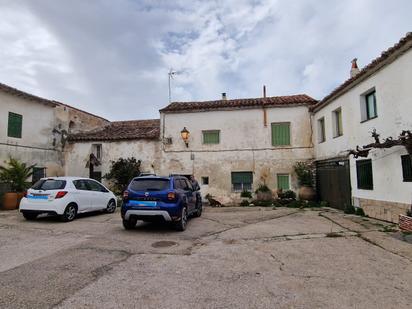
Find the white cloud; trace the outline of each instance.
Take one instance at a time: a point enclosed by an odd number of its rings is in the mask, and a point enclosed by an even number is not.
[[[75,0],[68,2],[45,0],[36,2],[27,0],[13,1],[0,1],[0,81],[45,97],[54,98],[112,119],[145,118],[158,117],[157,110],[168,103],[167,72],[171,68],[179,72],[172,82],[174,100],[203,100],[219,98],[221,92],[227,92],[229,98],[260,96],[262,85],[267,84],[269,96],[304,92],[319,99],[348,77],[351,58],[357,57],[361,65],[365,65],[382,51],[392,45],[411,29],[412,23],[409,13],[412,9],[412,2],[405,0],[386,1],[382,0],[319,1],[315,0],[287,1],[266,0],[188,1],[143,1],[121,0],[114,3],[108,0],[92,1]]]

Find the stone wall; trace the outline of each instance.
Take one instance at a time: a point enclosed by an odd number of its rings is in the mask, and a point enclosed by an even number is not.
[[[399,223],[399,214],[405,215],[407,210],[411,208],[411,205],[402,203],[391,202],[367,199],[363,199],[359,198],[359,205],[364,211],[367,216],[378,219],[395,223]]]

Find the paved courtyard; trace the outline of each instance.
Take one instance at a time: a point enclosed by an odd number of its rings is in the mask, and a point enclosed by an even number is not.
[[[201,218],[191,219],[186,232],[176,232],[161,225],[142,223],[133,231],[124,231],[119,213],[83,216],[71,223],[61,223],[53,218],[42,218],[33,222],[26,222],[16,211],[0,212],[0,308],[7,308],[274,308],[412,308],[412,245],[397,239],[388,230],[387,224],[378,221],[345,215],[332,209],[312,210],[249,208],[207,208]]]

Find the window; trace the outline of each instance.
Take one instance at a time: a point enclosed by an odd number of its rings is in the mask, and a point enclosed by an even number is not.
[[[289,182],[289,175],[287,174],[277,174],[277,188],[280,189],[284,190],[288,190],[290,189]]]
[[[231,175],[231,179],[232,183],[233,191],[238,192],[240,192],[246,190],[250,191],[252,190],[253,176],[252,172],[232,172]]]
[[[403,179],[404,182],[412,182],[412,160],[410,155],[402,155],[401,158],[402,167]]]
[[[357,179],[357,185],[358,189],[373,190],[373,183],[372,164],[372,160],[368,159],[369,160],[360,160],[356,161]]]
[[[209,177],[207,176],[203,177],[201,177],[201,181],[202,185],[209,185]]]
[[[100,160],[102,156],[102,145],[100,144],[93,144],[93,153],[95,154],[96,158]]]
[[[325,141],[326,140],[325,127],[325,121],[324,117],[323,117],[318,120],[318,142],[321,143]]]
[[[46,179],[42,179],[38,181],[31,187],[31,188],[35,190],[45,190],[43,191],[52,190],[57,190],[64,189],[66,185],[66,181],[62,180]]]
[[[108,192],[107,189],[97,182],[95,181],[89,180],[85,180],[87,184],[91,191],[102,192]]]
[[[131,182],[130,186],[131,190],[136,191],[162,191],[166,190],[170,188],[170,184],[168,179],[136,179]],[[175,187],[176,189],[176,184]]]
[[[77,190],[81,190],[88,191],[89,189],[85,180],[81,180],[82,179],[78,180],[74,180],[73,183],[75,187]]]
[[[376,94],[375,90],[372,91],[361,97],[361,119],[362,121],[366,121],[377,117],[376,95]]]
[[[34,167],[33,170],[32,179],[32,183],[35,183],[46,176],[45,172],[45,168],[43,167]]]
[[[341,108],[339,108],[332,112],[333,120],[334,137],[338,137],[343,135],[342,116],[342,112]]]
[[[22,136],[22,124],[23,116],[21,115],[10,112],[9,111],[8,120],[8,137],[19,138],[23,137]]]
[[[203,137],[203,144],[219,144],[220,142],[220,131],[218,130],[215,130],[211,131],[202,131]]]
[[[290,123],[273,123],[271,124],[272,134],[272,145],[275,146],[281,146],[290,145]]]

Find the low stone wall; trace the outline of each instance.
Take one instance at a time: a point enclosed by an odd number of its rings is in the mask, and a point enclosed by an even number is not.
[[[399,216],[400,214],[404,215],[408,209],[410,209],[411,205],[402,203],[383,201],[359,198],[359,205],[364,211],[367,216],[378,219],[395,223],[399,223]]]

